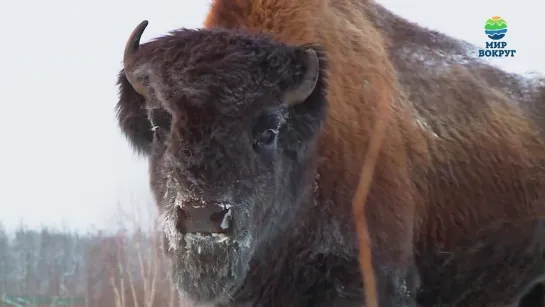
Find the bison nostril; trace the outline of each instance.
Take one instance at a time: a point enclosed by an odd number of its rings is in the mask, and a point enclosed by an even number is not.
[[[186,226],[188,222],[191,218],[188,212],[184,211],[180,207],[176,207],[176,218],[177,216],[176,225],[176,230],[181,233],[185,233],[186,231]]]
[[[178,222],[181,226],[177,229],[183,233],[205,233],[209,234],[218,233],[227,233],[231,231],[232,214],[230,206],[228,206],[218,203],[200,203],[196,204],[188,203],[181,204],[180,212],[178,215]]]
[[[230,227],[231,219],[232,217],[231,210],[230,208],[228,209],[222,210],[221,212],[217,212],[213,213],[210,217],[211,221],[216,224],[219,224],[220,229],[224,231],[228,231]]]

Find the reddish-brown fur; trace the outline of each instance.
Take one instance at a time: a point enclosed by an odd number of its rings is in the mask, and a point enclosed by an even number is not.
[[[205,22],[205,27],[242,28],[271,34],[280,41],[293,44],[318,43],[324,47],[328,57],[328,100],[330,104],[330,114],[321,139],[320,185],[335,187],[321,192],[331,194],[320,196],[340,204],[349,203],[354,195],[367,148],[373,135],[375,122],[382,114],[376,111],[382,103],[387,103],[390,115],[367,199],[366,214],[372,245],[373,257],[383,265],[403,269],[412,264],[414,246],[421,262],[436,250],[454,253],[461,244],[472,244],[470,238],[484,229],[493,228],[496,222],[532,219],[545,213],[545,146],[542,136],[543,121],[527,114],[545,102],[537,89],[533,94],[512,92],[522,87],[516,78],[480,62],[467,59],[471,64],[459,65],[452,63],[440,71],[428,67],[413,56],[409,49],[423,48],[465,56],[460,43],[407,22],[370,1],[358,0],[258,0],[215,0]],[[421,118],[426,124],[419,124]]]

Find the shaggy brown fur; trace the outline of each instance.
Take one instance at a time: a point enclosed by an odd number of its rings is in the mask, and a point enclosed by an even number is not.
[[[535,281],[543,277],[543,267],[523,280],[512,282],[514,290],[492,295],[492,289],[508,288],[516,272],[484,272],[480,267],[489,261],[485,255],[461,251],[460,245],[478,246],[475,236],[480,232],[490,243],[500,229],[495,223],[528,220],[520,232],[503,232],[503,236],[528,243],[512,253],[526,249],[534,250],[529,256],[543,266],[543,249],[538,240],[532,242],[531,235],[543,239],[545,234],[535,217],[545,215],[545,147],[542,134],[544,113],[537,109],[545,103],[543,85],[525,85],[523,80],[470,58],[466,44],[408,22],[370,1],[354,0],[296,0],[215,0],[205,23],[205,27],[245,28],[256,33],[266,32],[280,41],[296,45],[317,43],[324,47],[329,61],[327,97],[330,105],[330,115],[320,143],[321,161],[318,172],[321,198],[330,200],[339,205],[348,204],[354,195],[365,153],[373,133],[373,125],[377,117],[377,106],[386,99],[392,115],[380,153],[367,201],[366,214],[371,237],[375,266],[404,270],[413,265],[413,247],[416,247],[416,262],[421,271],[423,288],[433,292],[430,304],[446,303],[473,306],[507,304],[509,297],[514,300]],[[444,262],[441,254],[448,254],[459,270],[483,275],[479,289],[473,288],[464,298],[460,284],[452,289],[436,288],[433,284],[443,272],[438,265]],[[518,246],[496,241],[499,250],[505,253]],[[467,274],[453,277],[458,283],[469,282],[474,275]],[[488,289],[485,281],[492,281],[496,276],[486,274],[497,274],[500,286]],[[508,270],[515,270],[517,265],[506,263]],[[342,207],[335,214],[350,214]],[[354,231],[347,224],[344,232]]]

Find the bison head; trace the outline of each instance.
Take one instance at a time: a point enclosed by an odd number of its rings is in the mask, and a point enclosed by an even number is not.
[[[141,45],[139,39],[147,24],[145,20],[133,32],[127,43],[124,55],[124,68],[118,79],[120,93],[117,108],[121,129],[135,149],[149,157],[151,187],[162,215],[169,253],[174,258],[174,277],[181,290],[200,302],[217,300],[235,290],[244,280],[250,266],[264,246],[275,237],[295,232],[298,226],[295,217],[300,204],[311,197],[315,171],[317,136],[326,117],[327,109],[324,93],[323,67],[324,61],[319,48],[310,45],[294,46],[278,43],[269,37],[225,30],[179,30]]]

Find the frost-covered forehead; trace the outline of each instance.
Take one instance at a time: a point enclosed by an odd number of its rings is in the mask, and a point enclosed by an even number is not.
[[[153,144],[179,143],[180,138],[186,141],[194,135],[196,140],[209,135],[216,136],[230,132],[244,131],[249,133],[256,118],[270,111],[279,114],[298,105],[304,104],[314,92],[317,110],[322,110],[321,90],[315,91],[324,60],[320,48],[310,45],[295,46],[279,43],[266,36],[248,34],[239,31],[215,30],[179,30],[141,45],[140,39],[148,21],[143,21],[134,29],[127,42],[123,57],[123,70],[119,78],[121,93],[119,106],[120,118],[127,134],[137,149],[149,154]],[[314,103],[295,109],[313,111]],[[149,123],[154,130],[153,134],[149,129]],[[206,146],[204,142],[196,141],[202,145]]]
[[[246,34],[220,30],[179,30],[143,45],[136,61],[136,73],[146,77],[142,79],[152,95],[158,102],[169,104],[185,103],[195,105],[213,104],[216,111],[223,111],[232,113],[234,108],[247,106],[266,96],[272,98],[280,96],[283,91],[294,86],[305,70],[297,48],[284,45],[262,36],[251,36]]]

